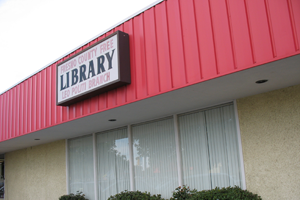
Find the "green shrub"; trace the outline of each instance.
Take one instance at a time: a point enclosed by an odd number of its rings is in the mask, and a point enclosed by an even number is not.
[[[181,187],[177,187],[174,192],[170,200],[262,200],[262,198],[256,194],[254,194],[246,190],[243,190],[237,186],[233,187],[221,188],[216,187],[215,189],[209,190],[197,191],[196,189],[192,190],[186,186]],[[160,194],[156,195],[152,195],[148,192],[134,191],[128,191],[126,190],[122,192],[108,198],[108,200],[164,200]],[[59,200],[87,200],[82,192],[77,192],[77,194],[75,195],[71,193],[70,195],[64,195],[59,198]]]
[[[183,187],[180,186],[176,188],[171,199],[171,200],[175,199],[179,200],[188,199],[192,198],[197,192],[197,190],[195,190],[195,189],[191,191],[190,188],[184,185]]]
[[[163,200],[160,194],[158,195],[152,195],[148,192],[134,191],[128,191],[126,190],[122,192],[108,198],[108,200]]]
[[[59,200],[88,200],[82,192],[77,191],[76,195],[72,193],[68,195],[64,195],[59,198]]]
[[[262,200],[261,197],[246,190],[242,190],[242,189],[236,186],[234,187],[220,188],[216,187],[216,189],[199,191],[195,190],[190,191],[189,187],[183,186],[182,188],[180,187],[176,188],[171,199],[172,200],[176,199],[179,200],[185,200],[183,199],[192,200]]]

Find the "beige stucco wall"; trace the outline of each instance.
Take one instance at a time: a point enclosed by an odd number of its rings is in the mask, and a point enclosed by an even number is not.
[[[58,200],[59,196],[66,194],[66,169],[65,140],[58,141],[42,145],[32,147],[12,152],[5,154],[5,200]]]
[[[300,200],[300,85],[295,86],[249,97],[237,100],[238,113],[239,117],[243,152],[246,180],[247,189],[252,192],[257,193],[265,200],[281,200],[285,199],[292,200]]]

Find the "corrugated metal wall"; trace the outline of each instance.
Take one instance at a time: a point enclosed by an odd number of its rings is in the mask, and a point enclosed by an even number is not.
[[[0,96],[0,141],[6,140],[95,113],[109,109],[196,83],[255,66],[300,53],[299,49],[300,31],[300,0],[166,0],[124,23],[102,36],[82,47],[63,59],[58,61],[6,92]],[[116,31],[120,30],[129,34],[130,38],[131,74],[132,81],[130,85],[113,90],[67,107],[56,106],[56,65],[60,62]]]

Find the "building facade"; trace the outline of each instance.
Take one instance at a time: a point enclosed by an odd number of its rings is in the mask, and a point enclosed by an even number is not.
[[[70,192],[83,191],[90,200],[106,199],[111,195],[126,190],[149,191],[154,194],[159,193],[167,199],[176,187],[184,184],[199,190],[237,185],[259,195],[264,199],[299,199],[300,129],[300,0],[247,0],[243,1],[227,0],[162,0],[96,37],[89,42],[63,56],[30,77],[0,95],[0,150],[5,200],[29,199],[55,199]],[[71,102],[58,102],[59,91],[75,88],[77,82],[83,82],[115,67],[113,58],[119,58],[119,70],[128,61],[130,66],[126,71],[131,80],[114,88],[105,85],[91,94],[83,91],[84,95]],[[121,44],[109,39],[120,33],[128,35],[128,51],[121,51]],[[93,49],[98,50],[104,55],[95,56],[92,65]],[[86,54],[88,64],[79,65]],[[78,64],[78,70],[70,63],[75,60]],[[103,76],[103,82],[113,76]],[[93,72],[97,64],[98,74]],[[75,93],[81,93],[78,88]]]

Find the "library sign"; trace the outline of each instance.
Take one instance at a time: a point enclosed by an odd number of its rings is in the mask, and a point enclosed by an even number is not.
[[[57,82],[56,86],[57,100],[57,105],[66,106],[85,99],[130,83],[130,67],[129,44],[129,36],[125,32],[117,31],[109,36],[68,59],[57,65],[57,74],[56,78]]]

